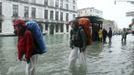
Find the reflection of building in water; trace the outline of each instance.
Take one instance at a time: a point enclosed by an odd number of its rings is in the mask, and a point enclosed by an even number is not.
[[[38,22],[42,25],[43,32],[47,32],[49,34],[56,34],[65,33],[69,32],[69,26],[65,24],[69,21],[75,18],[76,16],[76,4],[77,6],[76,0],[0,0],[0,33],[13,33],[13,27],[12,25],[13,21],[19,18],[26,20],[32,19],[37,21]]]

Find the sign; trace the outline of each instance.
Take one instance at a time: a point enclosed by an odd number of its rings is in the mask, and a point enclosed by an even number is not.
[[[117,2],[128,2],[132,4],[134,4],[134,0],[115,0],[114,3],[115,5],[116,3]]]
[[[129,17],[130,16],[134,17],[134,11],[130,11],[132,12],[127,12],[126,15],[127,16]]]

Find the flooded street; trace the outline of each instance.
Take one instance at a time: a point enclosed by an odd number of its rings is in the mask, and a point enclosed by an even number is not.
[[[79,62],[77,62],[77,66],[75,71],[71,72],[70,71],[68,67],[68,57],[71,49],[69,47],[69,35],[63,34],[65,35],[55,35],[45,36],[48,49],[48,53],[41,55],[38,56],[38,60],[37,69],[36,75],[134,75],[134,36],[133,36],[130,34],[128,35],[126,43],[122,42],[124,43],[121,42],[121,37],[122,36],[118,35],[113,36],[112,41],[112,43],[103,44],[99,42],[94,42],[92,46],[88,47],[86,54],[87,58],[86,70],[82,71],[84,70],[80,67]],[[17,58],[17,48],[16,50],[17,37],[0,37],[0,75],[25,75],[25,67],[24,63],[26,62],[20,62]]]

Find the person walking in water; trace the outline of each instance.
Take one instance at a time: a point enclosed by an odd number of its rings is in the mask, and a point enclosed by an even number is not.
[[[103,43],[106,43],[107,32],[105,28],[104,28],[102,32],[103,36]]]
[[[98,32],[99,37],[99,41],[102,42],[102,37],[103,39],[102,35],[103,36],[102,32],[102,28],[100,28]]]
[[[36,44],[31,32],[31,31],[26,28],[26,25],[24,20],[18,19],[20,20],[17,20],[15,21],[13,27],[14,25],[15,33],[18,37],[18,42],[17,46],[18,50],[18,59],[21,61],[25,61],[26,63],[26,70],[25,71],[26,75],[35,75],[35,69],[37,62],[37,56],[38,58],[36,51],[35,52],[36,46]]]
[[[90,21],[87,19],[77,19],[79,20],[75,19],[77,20],[72,21],[71,26],[72,30],[71,28],[70,35],[70,46],[72,49],[69,56],[69,65],[70,69],[74,68],[75,66],[76,61],[78,57],[79,55],[80,57],[80,64],[82,65],[86,65],[86,59],[85,55],[87,44],[91,44],[91,32],[89,28],[90,23],[88,23]],[[87,23],[87,24],[81,24],[83,23]],[[87,31],[86,33],[86,30],[83,29],[86,29],[87,28]],[[81,22],[81,21],[85,21],[86,22]],[[87,25],[87,27],[85,27],[85,26]],[[84,25],[85,25],[84,27],[83,25]],[[88,32],[88,35],[87,33]]]
[[[109,28],[108,36],[109,40],[109,43],[111,43],[112,35],[112,30],[110,26]]]
[[[127,32],[126,28],[123,28],[123,31],[121,33],[122,37],[121,40],[122,42],[126,42],[127,36]]]

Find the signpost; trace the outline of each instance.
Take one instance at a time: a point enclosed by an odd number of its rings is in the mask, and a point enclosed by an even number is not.
[[[132,12],[126,12],[126,16],[130,17],[134,17],[134,11],[130,11]]]
[[[118,2],[126,2],[130,3],[134,5],[134,0],[115,0],[114,3],[115,4]]]

